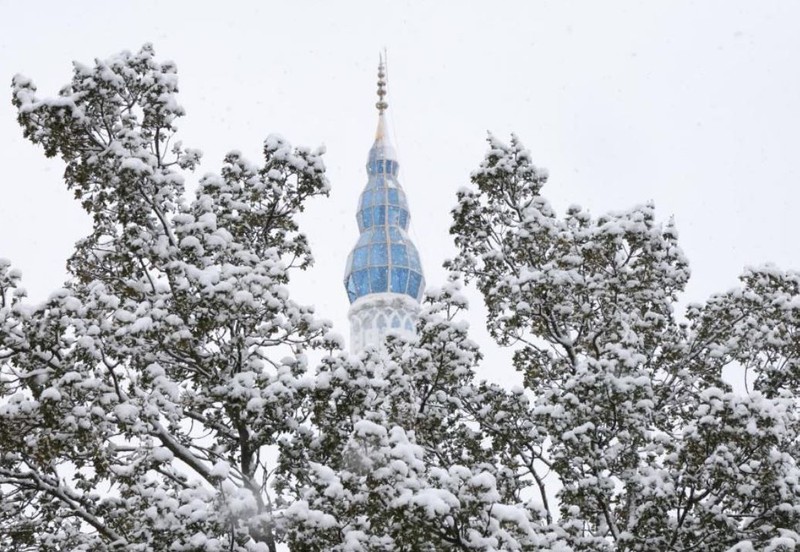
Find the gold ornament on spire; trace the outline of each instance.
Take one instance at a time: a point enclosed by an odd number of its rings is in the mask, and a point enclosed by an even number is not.
[[[387,83],[384,60],[384,56],[382,53],[379,58],[378,79],[378,88],[377,92],[379,100],[376,104],[379,114],[383,114],[388,106],[388,104],[385,99],[387,94],[386,87]]]

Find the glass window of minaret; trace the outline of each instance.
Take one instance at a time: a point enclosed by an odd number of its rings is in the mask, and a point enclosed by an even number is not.
[[[344,282],[350,304],[349,317],[351,328],[351,350],[356,353],[370,346],[380,347],[390,332],[413,336],[425,282],[418,252],[408,235],[410,216],[406,196],[398,180],[399,164],[388,133],[385,113],[388,107],[386,99],[386,70],[382,59],[378,73],[378,124],[374,142],[369,152],[367,162],[367,183],[360,197],[356,216],[360,235],[347,260]]]

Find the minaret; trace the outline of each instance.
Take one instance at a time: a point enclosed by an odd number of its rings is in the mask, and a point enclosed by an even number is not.
[[[378,74],[378,101],[376,105],[379,117],[375,140],[369,152],[367,164],[368,182],[360,197],[357,215],[360,237],[348,257],[344,281],[350,303],[349,316],[351,327],[351,351],[358,352],[368,346],[380,346],[390,331],[414,336],[416,319],[425,283],[418,253],[407,233],[410,217],[405,194],[397,179],[399,167],[395,151],[389,139],[385,117],[386,103],[386,76],[384,64],[381,58]]]

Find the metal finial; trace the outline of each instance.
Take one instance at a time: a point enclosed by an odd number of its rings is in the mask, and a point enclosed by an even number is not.
[[[387,95],[386,86],[387,85],[384,58],[382,53],[379,58],[378,79],[378,88],[377,93],[380,100],[375,104],[380,114],[384,112],[388,106],[388,104],[385,100],[385,96]]]

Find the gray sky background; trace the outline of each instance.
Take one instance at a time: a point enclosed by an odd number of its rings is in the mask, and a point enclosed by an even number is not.
[[[237,149],[256,162],[267,133],[280,133],[297,145],[326,145],[332,197],[312,202],[302,220],[318,263],[292,284],[295,299],[317,305],[320,316],[333,320],[338,331],[347,336],[347,301],[341,282],[346,256],[357,237],[355,206],[366,179],[364,165],[376,123],[375,86],[378,51],[389,50],[389,117],[401,164],[400,178],[412,207],[412,235],[421,253],[429,286],[441,285],[445,276],[440,263],[454,252],[448,231],[455,194],[483,158],[487,130],[505,139],[514,131],[552,177],[543,192],[560,212],[575,202],[598,214],[652,200],[662,221],[674,214],[694,274],[683,301],[696,301],[734,286],[743,267],[771,261],[785,268],[800,268],[800,248],[797,243],[800,170],[800,2],[675,1],[665,2],[406,2],[247,2],[61,1],[27,2],[0,0],[0,80],[8,85],[17,71],[34,79],[42,95],[52,95],[70,79],[72,59],[84,62],[152,42],[159,58],[177,61],[185,116],[180,123],[183,143],[205,152],[200,174],[217,170],[226,151]],[[64,280],[64,263],[74,242],[88,231],[90,221],[61,183],[62,165],[22,139],[8,89],[0,107],[0,254],[22,269],[32,299],[43,299]],[[506,366],[507,353],[493,350],[484,331],[480,299],[472,292],[472,333],[489,354],[480,375],[508,383],[518,379]]]

